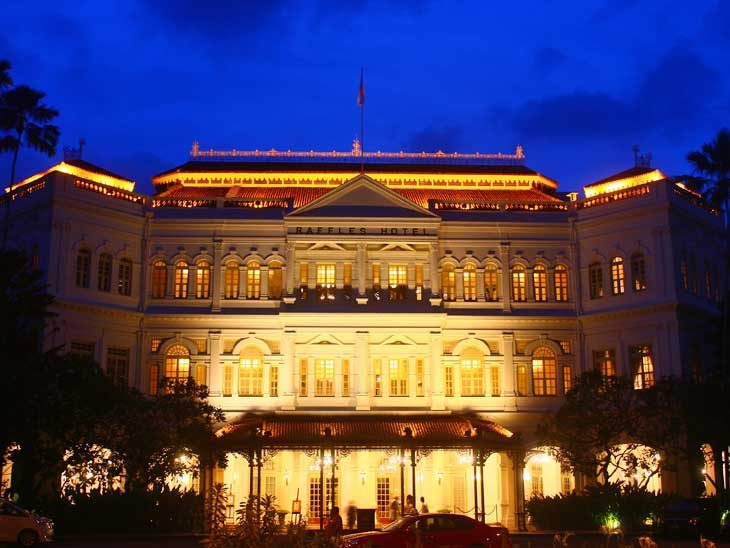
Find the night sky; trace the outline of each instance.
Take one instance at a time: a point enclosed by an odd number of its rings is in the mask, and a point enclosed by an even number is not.
[[[84,159],[137,180],[139,192],[152,192],[150,176],[186,161],[193,140],[198,139],[202,148],[236,149],[348,150],[360,127],[356,100],[361,66],[365,68],[366,105],[365,126],[366,150],[405,151],[513,152],[516,144],[524,146],[528,166],[559,181],[564,192],[633,166],[632,144],[654,154],[654,165],[672,175],[688,172],[685,154],[711,139],[719,128],[730,125],[730,1],[661,2],[610,0],[603,2],[485,2],[326,0],[306,2],[225,0],[29,2],[9,1],[1,7],[0,58],[11,60],[13,80],[46,91],[48,104],[60,110],[61,141],[56,160],[62,159],[62,147],[86,139]],[[18,179],[49,166],[52,160],[24,149],[20,157]],[[0,173],[9,174],[9,155],[0,156]]]

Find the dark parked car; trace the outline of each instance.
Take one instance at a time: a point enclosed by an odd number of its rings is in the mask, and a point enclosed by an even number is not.
[[[685,500],[669,503],[664,509],[662,520],[662,527],[664,535],[670,537],[692,537],[696,538],[700,536],[713,537],[720,533],[720,513],[716,500],[712,498],[696,498],[698,499]]]
[[[416,516],[405,516],[379,530],[343,536],[339,545],[343,548],[362,547],[374,548],[379,547],[383,548],[421,545],[424,548],[439,548],[443,547],[456,548],[511,548],[511,543],[507,529],[500,526],[490,526],[463,515],[429,513]]]

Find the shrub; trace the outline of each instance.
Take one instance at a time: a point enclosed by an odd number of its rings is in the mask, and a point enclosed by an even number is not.
[[[534,497],[526,502],[526,508],[532,519],[532,523],[539,529],[556,530],[591,530],[620,528],[625,532],[634,532],[645,530],[647,519],[654,521],[671,497],[667,495],[657,494],[635,486],[608,485],[587,487],[582,493],[559,494],[551,497]]]

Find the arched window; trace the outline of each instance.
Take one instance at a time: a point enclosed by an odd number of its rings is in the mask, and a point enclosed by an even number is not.
[[[246,298],[256,300],[260,298],[260,280],[261,272],[259,263],[255,261],[252,261],[247,264],[246,277]]]
[[[456,291],[455,268],[453,264],[449,263],[445,263],[442,268],[442,285],[443,301],[454,301],[456,298]]]
[[[623,258],[616,256],[611,259],[611,287],[613,295],[619,295],[625,293],[625,276]]]
[[[555,268],[554,274],[555,296],[556,301],[561,302],[567,302],[569,293],[568,290],[568,271],[566,266],[558,264]]]
[[[165,380],[167,385],[186,382],[190,375],[190,355],[188,349],[184,346],[180,344],[170,346],[166,353],[165,362]]]
[[[478,349],[472,348],[468,348],[461,354],[460,359],[461,396],[484,396],[484,364],[483,355]]]
[[[154,263],[152,271],[152,298],[164,298],[166,295],[167,273],[167,267],[165,261],[159,260]]]
[[[108,253],[103,253],[99,255],[98,270],[98,276],[97,285],[99,291],[110,292],[111,288],[112,264],[112,256]]]
[[[225,299],[238,299],[239,295],[239,266],[237,262],[231,260],[226,263],[225,270]]]
[[[210,295],[210,278],[211,266],[208,261],[203,260],[198,262],[196,266],[195,287],[195,295],[197,299],[207,299]]]
[[[183,299],[187,298],[188,294],[189,265],[184,261],[178,261],[175,266],[174,293],[175,298]]]
[[[474,264],[468,263],[463,270],[463,281],[464,301],[476,301],[477,297],[476,268]]]
[[[631,274],[633,291],[637,292],[642,291],[647,289],[647,285],[645,261],[644,255],[639,252],[634,252],[631,257]]]
[[[527,300],[526,291],[526,272],[524,266],[520,265],[515,265],[512,269],[512,299],[516,302],[524,302]]]
[[[604,296],[603,276],[603,272],[601,264],[597,262],[594,262],[589,265],[589,281],[590,299],[596,299]]]
[[[131,296],[132,282],[132,272],[133,264],[131,260],[127,258],[122,258],[119,263],[118,291],[120,295]]]
[[[545,266],[541,264],[536,264],[533,270],[533,282],[535,301],[539,302],[543,302],[547,301],[547,272]]]
[[[76,267],[76,287],[88,288],[90,280],[91,252],[87,249],[80,249],[77,254]]]
[[[499,293],[498,289],[499,285],[498,280],[498,271],[496,265],[490,263],[486,265],[484,272],[484,278],[485,300],[488,301],[498,301],[499,297]]]
[[[532,358],[533,388],[533,393],[535,396],[556,395],[557,379],[557,367],[555,354],[549,349],[545,347],[539,347],[534,352]]]
[[[238,396],[261,396],[263,383],[263,355],[258,349],[252,348],[247,348],[242,351],[240,356],[238,386]]]
[[[282,293],[282,264],[277,261],[273,261],[269,264],[268,273],[268,299],[281,299]]]

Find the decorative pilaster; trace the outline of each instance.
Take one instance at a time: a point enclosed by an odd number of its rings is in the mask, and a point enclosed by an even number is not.
[[[214,239],[213,243],[214,251],[214,258],[211,273],[212,271],[212,280],[211,295],[212,299],[211,310],[218,313],[221,309],[221,292],[222,279],[225,274],[222,268],[221,262],[222,260],[222,240],[218,239]]]
[[[222,396],[223,372],[223,365],[220,359],[221,343],[221,331],[210,331],[208,334],[208,344],[210,357],[209,388],[209,393],[211,397],[217,397]]]
[[[260,300],[267,300],[268,298],[269,267],[266,265],[261,265],[260,270]]]
[[[294,381],[296,361],[296,354],[295,331],[284,331],[281,342],[281,352],[283,356],[283,361],[281,369],[279,373],[279,388],[281,408],[285,410],[293,410],[295,407],[295,385]]]
[[[441,291],[438,265],[439,261],[439,254],[438,243],[430,243],[430,252],[429,256],[430,260],[430,276],[431,296],[434,297],[439,296]]]
[[[443,346],[442,335],[440,331],[430,333],[431,361],[431,377],[432,383],[431,406],[431,410],[445,410],[444,380],[444,373],[442,365]]]
[[[355,334],[355,353],[353,367],[355,377],[353,385],[356,387],[356,410],[369,410],[371,405],[369,391],[369,363],[370,359],[369,352],[368,331],[357,331]]]
[[[500,245],[500,259],[502,266],[502,278],[501,282],[502,288],[502,292],[503,310],[506,312],[511,312],[511,280],[510,257],[510,246],[509,242],[502,242]]]
[[[295,244],[292,242],[287,242],[285,250],[286,266],[285,264],[286,272],[286,280],[285,295],[290,296],[294,294],[295,276],[296,271],[295,266]]]
[[[503,384],[502,389],[502,395],[508,397],[512,397],[516,396],[515,383],[515,376],[516,374],[514,362],[514,334],[509,332],[504,332],[502,335],[503,365],[502,374],[502,380]]]

